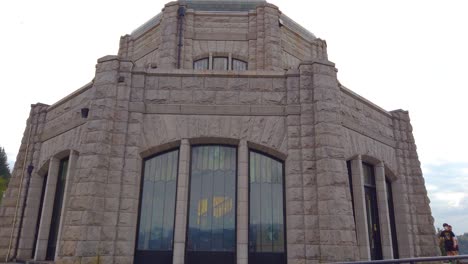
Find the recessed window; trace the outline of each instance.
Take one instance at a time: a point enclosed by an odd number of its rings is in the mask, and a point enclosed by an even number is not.
[[[135,263],[151,263],[151,259],[159,259],[159,263],[172,263],[172,258],[176,192],[176,188],[178,165],[178,150],[173,150],[148,159],[144,163],[144,170],[141,199],[140,204],[140,214],[138,231],[137,246],[135,254]]]
[[[213,60],[213,70],[228,70],[228,58],[226,57],[214,57]]]
[[[247,62],[241,60],[235,59],[233,59],[232,62],[232,70],[239,71],[243,71],[247,70]]]
[[[59,230],[60,224],[61,214],[63,203],[65,191],[65,183],[67,176],[67,174],[69,159],[68,157],[60,160],[59,171],[57,179],[54,201],[52,214],[49,232],[48,242],[46,254],[46,260],[54,260],[56,251]]]
[[[197,70],[208,70],[209,66],[209,58],[205,58],[198,60],[194,62],[194,69]]]
[[[196,146],[192,148],[189,209],[186,249],[187,264],[198,263],[235,263],[236,237],[236,184],[237,152],[235,147],[214,145],[207,145],[205,146]]]
[[[225,71],[229,70],[240,71],[245,71],[249,68],[247,62],[241,60],[228,57],[217,56],[213,57],[208,57],[196,60],[193,64],[193,70],[210,70]]]
[[[285,247],[284,200],[283,167],[283,163],[261,153],[250,151],[249,156],[249,180],[250,184],[249,191],[250,195],[249,202],[249,262],[254,263],[267,263],[282,264],[286,263]]]

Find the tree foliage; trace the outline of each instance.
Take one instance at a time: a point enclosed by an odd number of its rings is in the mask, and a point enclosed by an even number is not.
[[[461,255],[464,254],[468,254],[468,233],[464,233],[464,234],[457,237],[459,242],[459,252]]]
[[[5,151],[3,147],[0,147],[0,176],[1,176],[5,178],[9,178],[10,176],[10,171],[7,159],[7,156]]]
[[[10,175],[11,177],[10,171],[7,160],[7,156],[5,151],[3,147],[0,147],[0,201],[1,201],[3,197],[3,193],[6,189],[9,181]]]

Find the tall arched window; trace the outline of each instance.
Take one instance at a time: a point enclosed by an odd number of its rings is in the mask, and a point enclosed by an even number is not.
[[[236,190],[237,152],[235,147],[215,145],[192,146],[191,165],[190,188],[189,212],[186,248],[186,263],[221,263],[225,264],[230,263],[234,264],[236,257],[235,253],[236,247]]]
[[[363,163],[362,166],[363,170],[364,182],[365,202],[366,206],[367,218],[368,231],[370,251],[372,260],[377,260],[382,259],[382,249],[380,233],[379,212],[378,214],[377,198],[376,183],[374,170],[374,166],[367,163]]]
[[[174,223],[176,194],[176,188],[178,169],[178,150],[173,150],[150,158],[144,161],[144,172],[142,182],[142,192],[140,202],[140,209],[137,239],[137,245],[135,253],[135,263],[139,264],[144,263],[152,263],[157,259],[159,264],[172,264]]]
[[[285,244],[285,223],[284,200],[284,182],[283,163],[266,155],[251,150],[249,153],[249,243],[249,263],[270,263],[274,264],[278,263],[286,263]]]

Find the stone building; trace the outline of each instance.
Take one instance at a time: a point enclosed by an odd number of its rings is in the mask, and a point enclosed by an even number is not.
[[[290,264],[396,258],[437,255],[434,226],[408,113],[402,110],[386,111],[340,84],[334,64],[327,59],[327,44],[290,19],[275,6],[262,0],[222,1],[182,0],[166,4],[161,13],[130,34],[121,37],[118,55],[99,58],[93,81],[52,105],[33,104],[11,180],[0,209],[0,256],[4,259],[51,261],[59,263],[274,263]]]

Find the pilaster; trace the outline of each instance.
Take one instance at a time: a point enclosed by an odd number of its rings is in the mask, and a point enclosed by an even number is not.
[[[391,231],[390,221],[390,217],[388,203],[388,196],[387,192],[386,183],[384,163],[380,162],[379,164],[375,165],[375,178],[376,184],[377,198],[379,217],[381,236],[382,251],[384,259],[393,259],[393,251]]]

